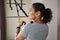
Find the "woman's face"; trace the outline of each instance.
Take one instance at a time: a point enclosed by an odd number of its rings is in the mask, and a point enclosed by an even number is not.
[[[39,12],[35,12],[34,8],[32,7],[34,6],[32,6],[29,11],[28,15],[28,19],[32,20],[36,20],[35,19],[40,17],[40,12],[38,11]]]
[[[32,20],[36,19],[35,18],[35,12],[33,8],[34,7],[31,7],[28,14],[28,18]]]

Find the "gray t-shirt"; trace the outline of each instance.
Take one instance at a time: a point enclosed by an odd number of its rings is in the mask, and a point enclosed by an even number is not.
[[[20,33],[22,33],[25,38],[25,40],[46,40],[48,33],[48,25],[46,24],[40,24],[36,23],[30,24],[31,23],[27,24],[21,29]]]

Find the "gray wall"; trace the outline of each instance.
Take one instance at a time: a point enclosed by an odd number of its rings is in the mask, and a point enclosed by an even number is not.
[[[60,0],[58,0],[58,33],[57,31],[58,35],[58,40],[60,40]]]
[[[53,17],[51,23],[49,25],[49,34],[47,40],[57,40],[57,19],[58,11],[57,0],[43,0],[43,3],[47,6],[45,7],[51,8],[53,13]]]

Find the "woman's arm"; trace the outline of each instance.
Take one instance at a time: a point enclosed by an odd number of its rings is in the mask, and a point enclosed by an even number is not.
[[[23,24],[23,21],[22,21],[18,24],[20,25],[16,28],[15,39],[16,40],[24,40],[24,36],[21,34],[20,33],[20,28]]]
[[[19,32],[20,29],[17,28],[16,30],[16,34],[15,37],[16,35],[15,40],[24,40],[24,36],[21,34]]]

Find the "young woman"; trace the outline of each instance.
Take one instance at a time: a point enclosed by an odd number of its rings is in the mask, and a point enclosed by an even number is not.
[[[30,23],[26,24],[20,31],[20,27],[23,25],[23,21],[21,21],[19,25],[16,29],[16,35],[15,39],[18,40],[46,40],[46,39],[48,35],[48,24],[46,24],[50,22],[52,18],[52,14],[51,9],[47,8],[45,8],[44,4],[40,3],[33,3],[29,11],[28,18],[34,21],[33,22],[32,24]]]

